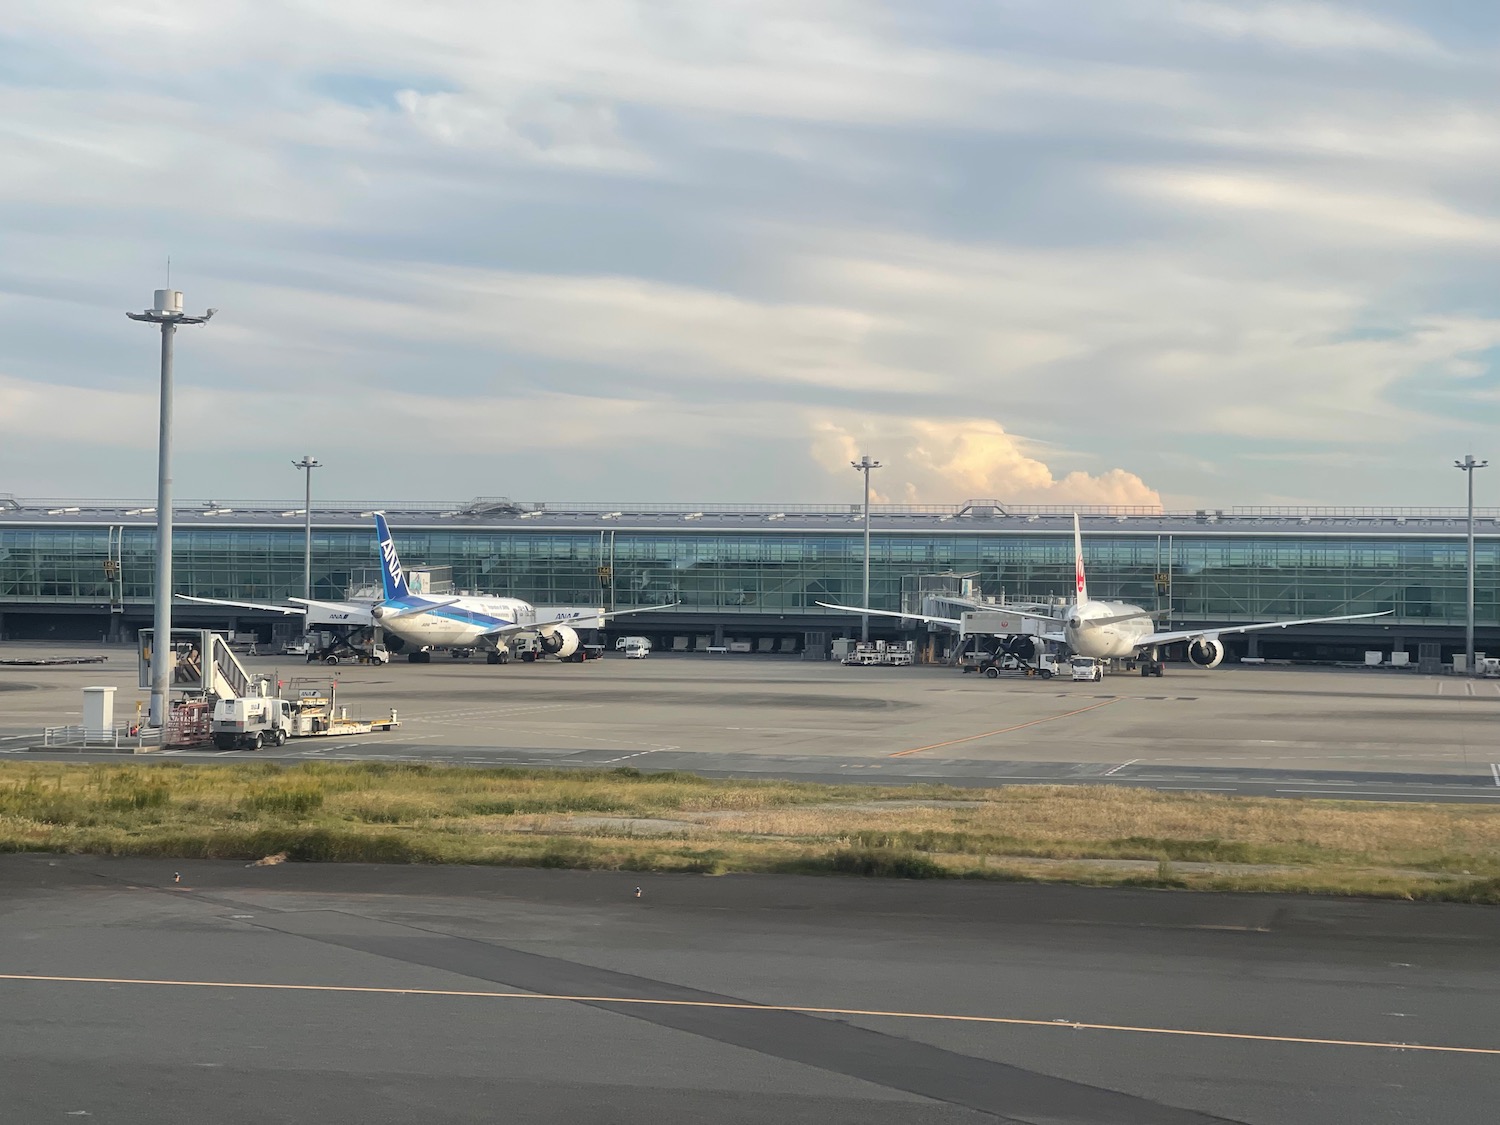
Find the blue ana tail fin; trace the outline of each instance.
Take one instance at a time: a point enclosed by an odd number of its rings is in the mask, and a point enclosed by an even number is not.
[[[405,579],[402,566],[383,513],[377,511],[374,516],[382,567],[382,584],[385,601],[390,601],[408,596],[410,592]]]

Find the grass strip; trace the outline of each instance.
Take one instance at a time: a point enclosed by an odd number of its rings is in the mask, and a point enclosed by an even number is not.
[[[252,860],[279,853],[300,862],[452,863],[713,873],[786,872],[909,878],[966,878],[1272,892],[1299,892],[1500,903],[1500,818],[1493,809],[1463,805],[1271,799],[1106,787],[1034,786],[975,790],[935,786],[878,788],[772,781],[722,781],[676,772],[473,769],[401,763],[256,762],[209,766],[166,763],[115,765],[0,762],[0,850]]]

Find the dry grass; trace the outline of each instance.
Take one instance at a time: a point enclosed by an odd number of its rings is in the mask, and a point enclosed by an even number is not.
[[[1500,902],[1500,815],[1483,807],[1242,798],[1103,787],[1018,787],[979,791],[926,787],[879,789],[777,782],[710,781],[691,775],[608,771],[482,770],[370,763],[121,766],[0,763],[0,850],[257,858],[285,851],[291,859],[471,863],[698,871],[818,871],[922,877],[996,878],[1269,891],[1301,891]]]

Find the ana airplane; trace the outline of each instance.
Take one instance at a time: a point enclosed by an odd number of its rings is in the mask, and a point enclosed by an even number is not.
[[[429,659],[433,648],[486,649],[489,663],[502,663],[508,654],[508,640],[520,634],[536,634],[545,653],[565,658],[577,652],[581,642],[575,625],[631,614],[671,608],[673,604],[617,610],[572,610],[563,615],[539,620],[535,606],[520,599],[482,595],[425,596],[410,590],[384,515],[373,514],[381,558],[382,599],[372,604],[356,602],[328,602],[292,597],[293,607],[177,595],[179,599],[195,603],[274,611],[289,615],[317,611],[321,620],[333,619],[351,625],[376,625],[409,644],[418,661]]]
[[[1062,628],[1040,633],[1038,639],[1067,646],[1074,654],[1097,659],[1138,659],[1142,676],[1163,675],[1160,646],[1187,640],[1189,660],[1202,668],[1217,668],[1226,653],[1220,635],[1319,623],[1337,622],[1386,616],[1390,611],[1184,630],[1157,631],[1153,612],[1131,603],[1096,601],[1088,596],[1079,521],[1074,514],[1075,570],[1075,600],[1064,608],[1061,618],[1004,607],[1006,614],[1041,621]],[[853,613],[878,615],[940,623],[962,628],[961,619],[877,610],[819,602],[819,606]]]

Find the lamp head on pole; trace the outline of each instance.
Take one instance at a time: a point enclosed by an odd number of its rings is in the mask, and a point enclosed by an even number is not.
[[[882,467],[881,462],[871,460],[867,455],[863,455],[860,461],[850,461],[851,467],[858,471],[867,471]]]
[[[300,469],[310,470],[321,466],[321,462],[310,455],[305,455],[301,460],[292,462],[293,466]]]
[[[1488,460],[1477,460],[1470,454],[1462,461],[1455,460],[1454,465],[1457,469],[1468,471],[1483,468],[1488,466]]]

